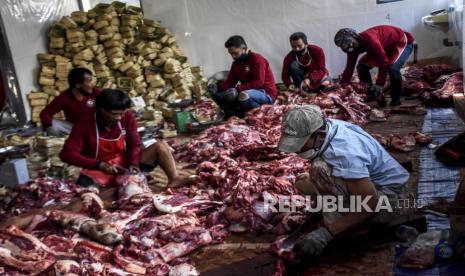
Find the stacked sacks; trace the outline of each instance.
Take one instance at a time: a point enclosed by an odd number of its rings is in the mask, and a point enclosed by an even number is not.
[[[144,18],[141,9],[117,2],[110,4],[99,4],[87,12],[75,12],[54,23],[49,32],[49,53],[38,55],[41,68],[38,81],[41,87],[40,91],[31,93],[42,93],[31,97],[45,99],[44,93],[48,95],[46,101],[50,102],[50,96],[55,97],[60,92],[68,88],[66,78],[69,71],[76,67],[84,67],[94,72],[97,87],[108,88],[118,88],[126,90],[132,98],[141,96],[149,107],[167,109],[167,102],[179,99],[201,98],[205,94],[206,88],[206,80],[202,75],[202,69],[198,67],[193,68],[179,48],[173,35],[157,21]],[[33,106],[34,121],[38,122],[38,115],[45,105],[42,101]],[[172,111],[165,110],[164,114],[170,115]]]

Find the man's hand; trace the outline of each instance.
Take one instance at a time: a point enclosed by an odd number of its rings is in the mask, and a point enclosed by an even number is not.
[[[379,107],[383,107],[386,106],[386,103],[383,92],[384,87],[379,85],[372,85],[369,89],[369,96],[370,94],[373,98],[373,99],[377,101]]]
[[[309,88],[311,84],[310,80],[308,79],[304,79],[301,85],[303,88]]]
[[[384,90],[383,86],[379,85],[378,85],[374,84],[376,85],[371,85],[370,89],[369,87],[369,91],[371,91],[374,95],[376,99],[376,96],[383,93],[383,88]]]
[[[46,135],[49,136],[59,137],[62,136],[60,132],[61,131],[56,130],[53,126],[48,126],[45,130]]]
[[[135,165],[130,165],[129,168],[130,173],[136,174],[141,172],[139,167]]]
[[[121,166],[114,164],[110,164],[105,162],[101,162],[99,165],[99,169],[102,171],[107,173],[108,174],[114,174],[123,173],[127,172],[127,169]]]
[[[300,258],[303,259],[306,257],[316,256],[320,255],[327,245],[333,238],[333,236],[325,227],[321,227],[305,235],[304,238],[297,242],[294,248]]]

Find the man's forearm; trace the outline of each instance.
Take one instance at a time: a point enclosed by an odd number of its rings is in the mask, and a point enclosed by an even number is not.
[[[377,213],[372,213],[365,212],[361,213],[349,213],[331,223],[326,224],[327,227],[333,236],[335,236],[345,232],[351,230],[356,227],[365,222],[375,215]]]
[[[335,221],[328,224],[328,229],[333,235],[337,235],[350,230],[356,227],[365,222],[375,215],[377,214],[373,212],[367,212],[362,209],[364,211],[356,213],[352,212],[345,214],[340,218]],[[363,198],[371,197],[367,203],[368,207],[374,210],[377,205],[378,199],[374,185],[369,177],[365,178],[347,180],[347,187],[350,194],[355,196],[359,196]]]

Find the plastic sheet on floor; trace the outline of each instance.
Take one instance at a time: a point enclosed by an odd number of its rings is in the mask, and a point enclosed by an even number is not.
[[[423,147],[420,153],[419,176],[417,191],[417,199],[423,205],[435,202],[440,199],[444,199],[448,201],[452,201],[455,195],[457,187],[460,181],[460,177],[459,168],[451,167],[447,166],[436,160],[434,153],[435,149],[431,149],[428,147]],[[432,135],[434,144],[441,144],[465,130],[465,125],[462,121],[456,114],[452,108],[432,108],[427,111],[422,129],[422,132]],[[449,228],[448,220],[432,216],[427,216],[428,225],[428,229],[444,229]]]

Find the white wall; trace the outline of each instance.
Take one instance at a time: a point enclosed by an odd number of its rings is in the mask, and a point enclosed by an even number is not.
[[[325,50],[328,67],[332,76],[339,76],[345,65],[345,54],[333,44],[333,37],[339,28],[350,27],[360,31],[375,25],[386,24],[395,25],[413,33],[419,46],[418,58],[427,58],[451,54],[452,49],[443,47],[441,40],[447,36],[439,31],[432,31],[421,24],[421,17],[439,9],[447,8],[450,0],[407,0],[385,4],[377,5],[375,0],[228,0],[142,0],[145,17],[159,20],[174,33],[182,49],[194,65],[202,65],[207,75],[230,68],[231,59],[223,45],[226,39],[231,35],[238,34],[243,36],[251,49],[264,55],[270,62],[277,81],[281,82],[281,70],[283,57],[290,50],[288,39],[289,35],[296,31],[306,32],[310,42],[319,45]]]
[[[59,20],[61,17],[79,9],[77,0],[3,0],[0,6],[0,10],[11,51],[16,72],[26,111],[27,118],[30,119],[30,107],[26,97],[29,92],[34,89],[38,89],[37,78],[39,71],[39,64],[36,57],[37,53],[46,53],[48,40],[47,35],[49,28],[54,20]]]

